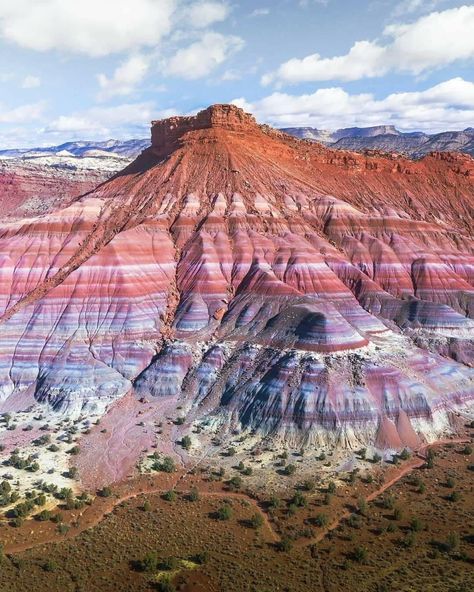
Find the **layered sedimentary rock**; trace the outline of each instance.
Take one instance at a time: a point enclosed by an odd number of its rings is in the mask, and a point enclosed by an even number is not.
[[[0,210],[2,217],[19,218],[48,213],[59,207],[70,203],[73,199],[94,189],[128,164],[130,159],[96,153],[83,157],[76,157],[71,154],[49,154],[12,158],[0,157]]]
[[[188,420],[222,430],[249,429],[262,436],[274,434],[296,441],[348,444],[371,442],[386,446],[414,445],[420,438],[433,438],[449,426],[452,414],[471,408],[474,391],[472,347],[474,300],[473,212],[474,204],[474,159],[459,154],[434,154],[418,162],[332,151],[257,124],[253,117],[232,106],[218,104],[194,116],[153,122],[151,147],[115,178],[50,215],[3,223],[0,229],[0,389],[2,401],[29,389],[36,398],[67,414],[106,409],[111,402],[131,391],[139,397],[176,397]]]

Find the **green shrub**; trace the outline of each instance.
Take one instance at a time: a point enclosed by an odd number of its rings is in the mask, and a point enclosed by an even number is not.
[[[199,501],[200,497],[198,489],[195,487],[191,488],[191,489],[188,497],[190,501],[194,502]]]
[[[143,571],[148,572],[154,572],[158,570],[159,562],[158,558],[157,553],[152,551],[147,553],[144,557],[138,564],[139,568]]]
[[[42,510],[40,513],[36,514],[35,519],[39,521],[46,521],[50,520],[52,515],[50,511],[45,509],[46,510]]]
[[[354,549],[352,556],[353,560],[359,563],[364,563],[367,561],[368,553],[366,548],[361,546],[359,546]]]
[[[326,514],[320,513],[315,517],[314,522],[316,526],[324,528],[328,523],[328,517]]]
[[[96,493],[99,495],[97,496],[106,498],[111,496],[112,495],[112,491],[110,487],[106,486],[105,486]]]
[[[264,520],[261,514],[257,513],[254,513],[250,519],[250,523],[252,527],[252,528],[257,529],[261,528],[263,526]]]
[[[287,537],[283,537],[276,545],[277,549],[282,552],[287,552],[291,551],[293,545],[292,544],[292,540]]]
[[[181,443],[182,447],[186,450],[188,450],[190,449],[192,445],[192,441],[190,436],[188,435],[187,435],[182,438]]]
[[[48,572],[52,572],[57,571],[58,567],[58,563],[51,559],[49,559],[45,561],[45,562],[42,566],[43,570]]]
[[[177,496],[176,492],[173,490],[169,490],[162,495],[163,499],[170,502],[174,502],[176,500]]]
[[[228,520],[232,518],[233,513],[232,509],[229,504],[223,504],[217,511],[217,518],[220,520],[224,521]]]

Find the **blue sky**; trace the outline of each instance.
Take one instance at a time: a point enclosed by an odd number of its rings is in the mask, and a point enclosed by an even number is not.
[[[150,119],[193,112],[215,102],[233,102],[255,113],[259,121],[278,126],[305,125],[329,129],[358,125],[393,124],[404,130],[437,131],[474,126],[474,3],[443,0],[99,0],[0,0],[0,147],[47,145],[73,139],[94,139],[148,137]]]

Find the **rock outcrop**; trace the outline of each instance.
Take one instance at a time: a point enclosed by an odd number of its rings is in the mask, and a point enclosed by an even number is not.
[[[411,445],[420,438],[432,438],[449,428],[451,414],[471,408],[474,390],[472,339],[474,335],[474,258],[473,253],[474,159],[458,154],[434,154],[419,161],[334,151],[257,124],[253,118],[234,106],[215,105],[193,117],[173,118],[152,124],[152,144],[125,170],[90,193],[48,215],[0,224],[0,391],[3,402],[29,389],[39,400],[66,414],[103,409],[132,389],[138,397],[176,397],[188,419],[221,430],[251,430],[263,437],[271,433],[295,441],[353,445],[370,442]]]

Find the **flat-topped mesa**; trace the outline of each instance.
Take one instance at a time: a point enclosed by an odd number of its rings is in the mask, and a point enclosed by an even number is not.
[[[246,131],[257,128],[258,125],[254,117],[234,105],[226,104],[217,104],[209,107],[193,116],[176,116],[162,120],[152,121],[151,136],[151,141],[152,147],[162,152],[166,152],[176,149],[179,140],[187,133],[191,131],[216,128],[220,128],[237,131]]]

